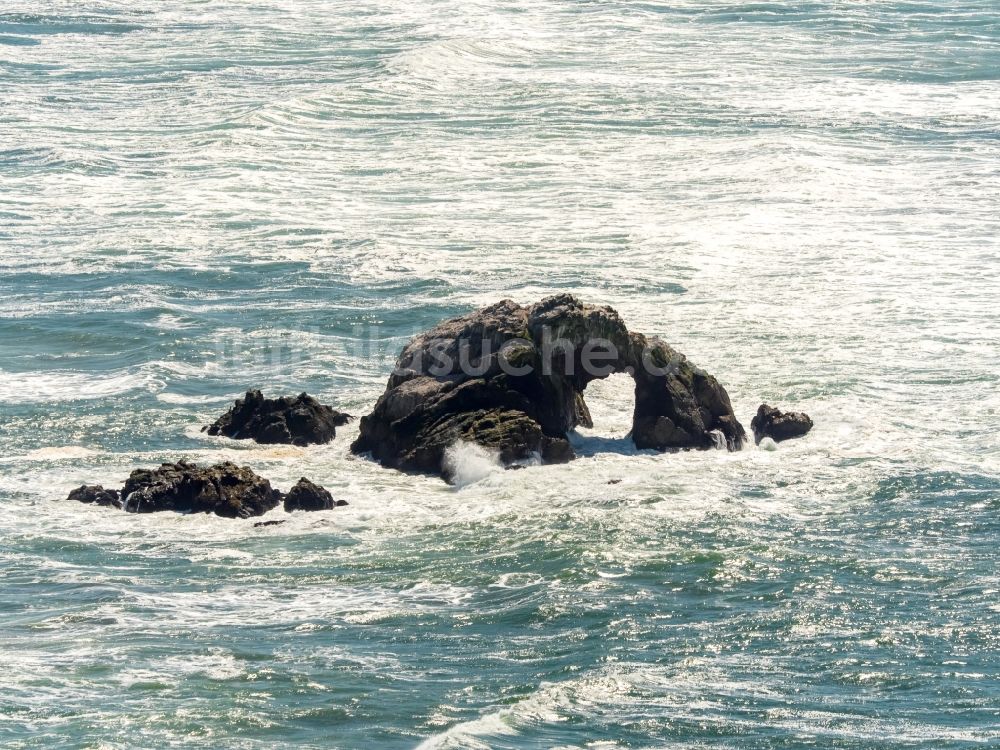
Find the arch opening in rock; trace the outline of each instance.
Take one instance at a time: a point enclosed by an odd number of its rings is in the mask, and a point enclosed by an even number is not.
[[[583,394],[590,416],[590,425],[580,423],[568,436],[577,457],[590,456],[602,453],[615,453],[626,454],[635,451],[631,433],[634,416],[635,394],[635,380],[626,372],[615,372],[604,378],[595,379],[588,384]]]
[[[718,381],[660,340],[629,331],[617,313],[609,307],[585,305],[566,293],[526,307],[507,300],[442,323],[412,340],[401,353],[384,392],[369,415],[361,419],[359,436],[352,446],[354,453],[369,453],[383,465],[407,471],[441,473],[443,452],[456,441],[474,442],[497,451],[507,465],[535,456],[548,463],[566,462],[575,456],[566,434],[579,425],[594,425],[584,394],[589,383],[626,372],[635,382],[631,437],[636,447],[662,450],[715,447],[721,441],[732,451],[742,447],[746,434],[733,413],[728,395]]]

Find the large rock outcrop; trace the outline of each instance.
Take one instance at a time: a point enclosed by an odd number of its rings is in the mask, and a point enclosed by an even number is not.
[[[369,415],[361,419],[359,436],[352,446],[354,453],[369,453],[383,465],[407,471],[441,474],[443,452],[456,441],[466,440],[496,450],[504,464],[537,456],[547,463],[574,458],[566,434],[578,425],[593,426],[583,393],[590,381],[627,371],[636,382],[632,437],[638,448],[669,449],[724,447],[741,449],[746,433],[735,417],[727,393],[714,377],[698,368],[664,342],[631,332],[611,307],[586,305],[565,293],[526,307],[507,300],[442,323],[411,341],[401,353],[384,392]]]
[[[796,412],[784,412],[763,403],[750,424],[755,437],[755,441],[758,445],[764,438],[770,438],[777,442],[804,436],[813,428],[813,420],[807,414]]]
[[[337,427],[345,424],[353,417],[330,408],[304,392],[296,397],[265,398],[260,390],[249,390],[243,398],[237,400],[232,408],[213,423],[202,429],[212,436],[221,435],[235,439],[251,439],[263,444],[291,444],[300,446],[329,443],[335,436]]]

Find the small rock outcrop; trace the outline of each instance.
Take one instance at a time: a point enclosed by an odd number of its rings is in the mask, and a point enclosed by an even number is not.
[[[133,471],[120,491],[106,489],[99,485],[84,485],[70,492],[68,500],[115,507],[133,513],[146,513],[170,511],[185,513],[210,513],[229,518],[247,518],[260,516],[284,502],[286,510],[322,510],[347,505],[346,501],[333,499],[328,491],[305,478],[300,479],[287,495],[273,488],[268,480],[254,473],[251,469],[227,462],[205,467],[182,460],[175,463],[165,463],[155,469],[138,469]]]
[[[115,490],[109,490],[100,485],[83,485],[69,492],[68,499],[89,504],[94,504],[100,506],[110,506],[121,508],[122,504],[119,492]]]
[[[347,502],[343,500],[335,500],[330,492],[324,488],[303,477],[292,488],[284,497],[284,511],[291,512],[296,510],[311,511],[329,510],[335,507],[346,506]]]
[[[757,445],[765,438],[770,438],[777,442],[804,436],[813,428],[813,420],[805,413],[791,412],[785,413],[766,404],[762,404],[751,422],[751,426]]]
[[[747,436],[733,412],[728,395],[719,382],[662,341],[631,332],[611,307],[586,305],[567,293],[525,307],[507,300],[445,322],[414,338],[402,351],[385,390],[371,413],[361,419],[359,437],[351,446],[353,453],[370,453],[381,465],[407,471],[442,475],[442,458],[447,447],[457,441],[469,441],[497,451],[504,465],[538,456],[545,463],[566,462],[575,457],[566,433],[579,425],[593,426],[584,395],[588,383],[624,371],[636,381],[632,437],[637,447],[661,450],[722,447],[738,451]]]
[[[337,427],[345,424],[353,418],[349,415],[335,410],[305,393],[295,397],[265,398],[260,390],[249,390],[243,398],[237,400],[231,409],[210,425],[202,429],[212,436],[220,435],[234,439],[251,439],[263,444],[291,444],[300,446],[329,443],[335,436]]]
[[[185,513],[213,513],[220,516],[234,518],[247,518],[261,515],[278,506],[282,498],[281,493],[271,487],[270,482],[249,469],[227,461],[207,468],[192,463],[180,461],[174,464],[166,463],[155,469],[138,469],[132,472],[121,491],[124,510],[134,513],[173,511]]]

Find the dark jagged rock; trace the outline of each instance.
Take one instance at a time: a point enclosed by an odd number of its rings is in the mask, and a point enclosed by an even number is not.
[[[286,510],[318,510],[348,505],[346,501],[333,499],[328,491],[305,478],[301,479],[286,496],[271,486],[268,480],[255,474],[251,469],[226,462],[207,467],[184,461],[165,463],[155,469],[138,469],[133,471],[120,491],[108,490],[99,485],[84,485],[70,492],[68,499],[82,502],[115,507],[134,513],[170,511],[185,513],[209,513],[232,518],[246,518],[263,515],[283,502]],[[259,522],[255,526],[275,525],[284,521]]]
[[[813,421],[809,416],[803,413],[792,412],[784,413],[766,404],[762,404],[750,425],[755,437],[755,441],[758,445],[766,436],[777,442],[804,436],[813,428]]]
[[[340,506],[346,506],[348,502],[341,500],[335,501],[330,492],[324,488],[303,477],[298,482],[286,495],[284,499],[284,510],[290,512],[296,510],[313,511],[328,510]]]
[[[235,439],[252,439],[261,444],[292,444],[300,446],[329,443],[335,436],[337,426],[342,426],[352,419],[350,415],[336,411],[305,393],[295,397],[265,398],[260,390],[249,390],[243,398],[237,400],[231,409],[212,424],[202,428],[211,435],[221,435]]]
[[[245,518],[261,515],[277,506],[281,501],[281,493],[271,487],[269,481],[259,476],[247,467],[239,467],[229,461],[205,468],[181,460],[174,464],[165,463],[155,470],[139,469],[134,471],[126,481],[121,493],[124,510],[136,513],[171,511],[189,513],[213,513],[222,517]]]
[[[525,308],[508,299],[461,317],[449,320],[414,338],[402,351],[384,392],[369,415],[361,419],[359,436],[352,446],[354,453],[369,453],[383,465],[407,471],[441,474],[444,450],[455,441],[468,440],[497,451],[505,465],[537,455],[546,463],[565,462],[575,457],[566,433],[579,425],[593,426],[583,394],[589,381],[627,371],[636,382],[632,437],[637,447],[663,450],[723,445],[734,451],[742,447],[746,434],[733,413],[728,395],[718,381],[661,341],[630,332],[615,311],[609,307],[585,305],[566,293]]]
[[[268,521],[263,521],[254,523],[254,528],[260,528],[280,525],[286,523],[288,520],[272,520]]]
[[[122,504],[119,492],[115,490],[109,490],[100,485],[83,485],[69,492],[68,500],[74,500],[80,502],[102,506],[109,506],[121,508]]]

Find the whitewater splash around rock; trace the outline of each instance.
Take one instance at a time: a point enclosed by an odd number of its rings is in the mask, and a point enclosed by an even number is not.
[[[354,453],[370,453],[381,465],[411,472],[448,474],[443,460],[448,447],[459,441],[473,443],[495,451],[505,466],[536,457],[545,463],[567,462],[575,457],[566,433],[579,425],[593,426],[584,395],[588,383],[624,371],[635,380],[635,406],[631,436],[637,447],[662,450],[693,448],[707,449],[722,443],[731,451],[742,448],[747,434],[734,415],[728,394],[718,381],[664,342],[629,331],[612,307],[585,305],[570,294],[561,294],[527,307],[506,300],[443,323],[413,339],[402,351],[385,390],[371,413],[360,420],[360,435],[351,447]]]
[[[478,482],[496,472],[503,470],[499,452],[493,449],[487,448],[475,443],[458,441],[446,448],[442,462],[442,476],[450,483],[459,488]]]

